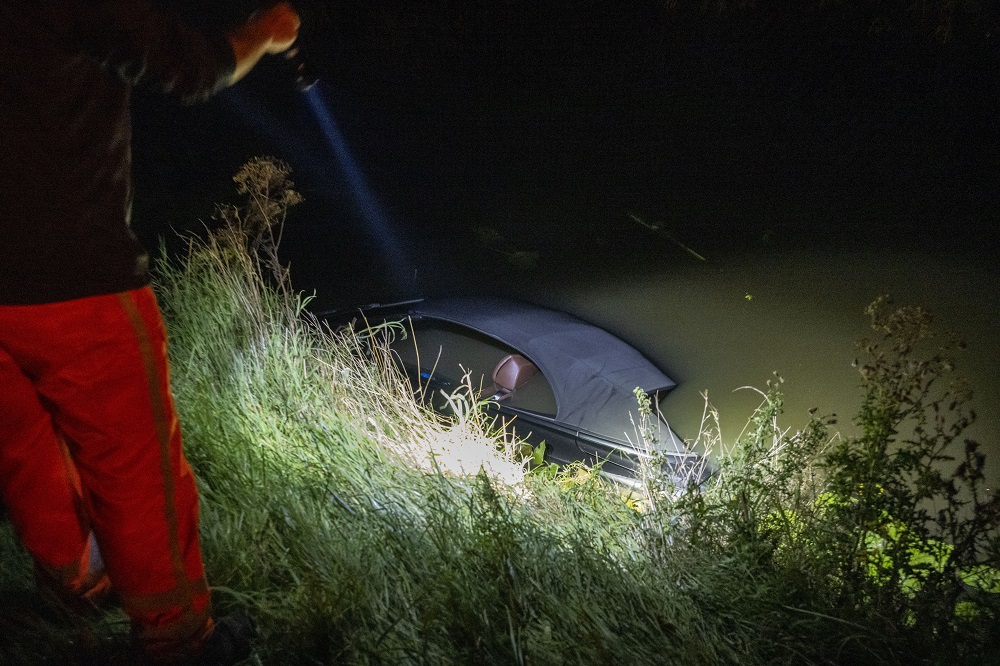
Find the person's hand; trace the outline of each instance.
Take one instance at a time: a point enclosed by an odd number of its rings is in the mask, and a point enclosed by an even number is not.
[[[290,49],[297,38],[301,19],[288,2],[282,2],[255,14],[227,36],[234,55],[235,67],[229,83],[234,83],[247,74],[264,55],[281,53]]]
[[[298,15],[289,3],[282,2],[264,11],[255,14],[248,20],[248,24],[253,25],[253,29],[264,35],[268,35],[269,39],[266,49],[267,53],[274,54],[281,53],[288,50],[296,40],[301,22]]]

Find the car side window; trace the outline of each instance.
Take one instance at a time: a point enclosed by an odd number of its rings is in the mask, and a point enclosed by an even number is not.
[[[505,400],[510,407],[521,409],[548,416],[555,416],[557,409],[555,398],[548,380],[540,372],[523,384],[512,393]]]
[[[416,321],[413,326],[413,335],[404,340],[397,339],[391,346],[410,373],[416,374],[418,370],[422,380],[434,379],[456,388],[462,384],[465,372],[469,372],[472,387],[484,397],[492,395],[496,389],[492,377],[495,366],[509,355],[519,352],[488,337],[463,327],[443,322]],[[554,416],[556,411],[554,395],[546,378],[539,371],[502,400],[512,407],[546,415]]]

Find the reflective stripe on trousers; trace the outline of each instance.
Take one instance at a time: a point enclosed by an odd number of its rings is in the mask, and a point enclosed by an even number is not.
[[[211,630],[209,599],[198,539],[198,513],[195,480],[182,451],[180,431],[169,387],[165,329],[152,289],[148,288],[45,305],[0,306],[0,490],[17,533],[38,564],[61,578],[68,589],[78,589],[87,568],[89,533],[94,532],[109,576],[142,644],[153,655],[183,651]]]

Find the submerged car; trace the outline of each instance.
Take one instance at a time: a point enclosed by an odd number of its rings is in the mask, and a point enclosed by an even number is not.
[[[544,442],[544,457],[559,466],[579,461],[593,465],[601,462],[600,474],[618,482],[636,486],[641,463],[653,455],[648,447],[653,444],[663,460],[667,474],[683,483],[693,476],[702,481],[706,471],[701,457],[689,451],[656,410],[659,399],[676,384],[633,347],[610,333],[569,314],[523,302],[485,296],[412,301],[386,306],[370,306],[360,311],[370,324],[400,320],[413,334],[395,339],[390,345],[417,395],[442,412],[450,407],[446,396],[468,383],[491,413],[497,413],[506,430],[536,446]],[[652,432],[652,443],[640,436],[637,388],[650,399],[654,411],[646,432]]]

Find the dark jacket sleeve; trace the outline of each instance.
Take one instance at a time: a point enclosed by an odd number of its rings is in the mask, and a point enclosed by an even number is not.
[[[70,47],[87,53],[128,83],[152,87],[188,102],[204,99],[226,85],[235,63],[232,51],[224,36],[207,34],[189,26],[174,13],[158,8],[148,0],[40,0],[45,3],[55,35]]]

